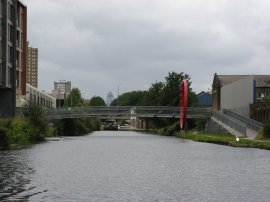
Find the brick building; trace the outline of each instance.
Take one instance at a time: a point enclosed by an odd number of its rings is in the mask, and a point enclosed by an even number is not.
[[[26,82],[32,86],[35,86],[33,87],[38,88],[38,48],[33,47],[28,44],[27,65],[27,80]]]

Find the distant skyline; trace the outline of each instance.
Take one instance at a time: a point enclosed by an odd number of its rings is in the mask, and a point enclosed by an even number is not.
[[[214,73],[223,74],[270,74],[270,0],[171,0],[81,0],[75,1],[69,0],[24,0],[28,10],[28,39],[31,45],[39,49],[39,88],[48,92],[52,91],[54,81],[63,80],[70,80],[73,87],[78,87],[82,92],[85,99],[96,95],[105,98],[110,90],[116,96],[119,87],[120,93],[136,90],[147,90],[151,84],[157,81],[163,81],[168,72],[183,72],[191,76],[192,87],[195,92],[205,91],[211,87]]]

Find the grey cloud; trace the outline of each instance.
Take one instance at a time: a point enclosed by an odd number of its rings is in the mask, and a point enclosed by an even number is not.
[[[185,72],[191,75],[193,82],[193,89],[198,92],[211,86],[214,73],[233,74],[254,74],[259,73],[268,74],[270,42],[269,37],[269,11],[270,5],[268,1],[242,0],[237,1],[229,0],[206,0],[202,1],[192,0],[179,1],[175,0],[162,1],[124,0],[100,1],[93,0],[89,1],[85,0],[76,1],[66,0],[49,1],[33,0],[24,0],[28,6],[29,32],[29,42],[40,49],[40,86],[48,91],[52,87],[47,83],[59,79],[72,80],[74,84],[85,91],[85,96],[101,95],[105,97],[110,90],[116,95],[117,85],[121,84],[121,92],[139,89],[146,89],[157,80],[163,80],[169,71]]]

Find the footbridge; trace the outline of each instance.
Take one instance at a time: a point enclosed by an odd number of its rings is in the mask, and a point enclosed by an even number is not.
[[[114,106],[112,107],[80,107],[64,108],[50,109],[46,110],[45,115],[48,119],[57,119],[78,118],[97,117],[101,119],[124,119],[147,118],[180,118],[180,107],[156,106]],[[211,108],[187,108],[187,118],[197,118],[206,119],[210,117],[212,112]]]

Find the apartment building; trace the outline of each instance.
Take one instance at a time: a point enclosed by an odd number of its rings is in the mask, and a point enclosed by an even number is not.
[[[54,82],[54,90],[52,92],[53,96],[55,96],[57,98],[63,98],[64,100],[64,96],[68,95],[71,91],[71,81],[61,80],[56,82]]]
[[[35,86],[33,87],[38,88],[38,48],[33,47],[28,44],[27,59],[27,74],[26,78],[27,78],[26,82],[32,86]]]
[[[13,117],[15,114],[16,101],[16,97],[23,96],[26,94],[26,77],[27,37],[27,7],[21,1],[17,0],[1,0],[0,3],[0,99],[0,117]]]
[[[71,81],[61,80],[56,82],[54,82],[54,90],[52,90],[52,94],[56,99],[56,107],[63,107],[64,105],[64,101],[68,94],[69,95],[71,91]]]

